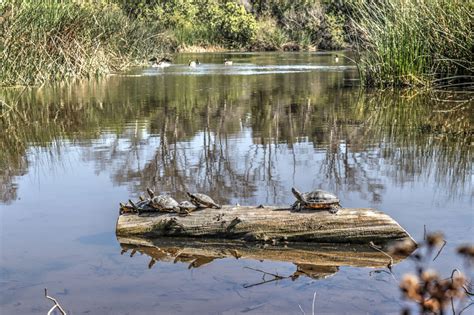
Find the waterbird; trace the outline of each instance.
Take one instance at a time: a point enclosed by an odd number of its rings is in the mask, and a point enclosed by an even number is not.
[[[195,67],[200,64],[199,60],[197,58],[194,62],[194,60],[190,60],[188,64],[190,67]]]
[[[339,58],[337,54],[334,56],[334,62],[337,63],[339,62]]]
[[[233,63],[233,61],[226,59],[224,61],[224,65],[232,65]]]
[[[171,65],[172,61],[171,59],[164,57],[159,60],[155,57],[154,57],[149,60],[151,63],[152,61],[152,67],[167,67]]]

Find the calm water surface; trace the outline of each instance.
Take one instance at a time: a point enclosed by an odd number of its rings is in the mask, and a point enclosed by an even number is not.
[[[165,69],[144,68],[98,80],[38,88],[31,91],[3,90],[0,94],[8,104],[17,104],[17,111],[3,108],[0,141],[0,314],[45,314],[51,304],[42,294],[45,287],[73,314],[304,314],[310,314],[314,292],[316,314],[398,314],[405,303],[400,297],[397,284],[403,273],[413,270],[413,263],[407,259],[394,267],[396,281],[387,273],[370,273],[375,269],[341,266],[337,272],[320,279],[302,277],[249,286],[262,281],[262,274],[244,267],[255,268],[285,276],[292,274],[296,268],[292,262],[228,258],[215,260],[198,268],[189,268],[189,262],[158,262],[148,269],[150,258],[145,254],[124,253],[114,234],[119,202],[138,197],[148,186],[183,199],[186,190],[205,192],[224,204],[289,204],[294,201],[289,189],[294,185],[304,191],[317,187],[337,193],[346,207],[373,207],[383,210],[398,221],[415,239],[422,240],[424,227],[429,231],[443,230],[448,244],[432,266],[447,276],[452,268],[462,268],[462,262],[454,253],[457,246],[474,241],[472,146],[473,103],[439,102],[435,96],[412,92],[360,91],[355,85],[356,70],[347,62],[334,63],[330,55],[313,53],[291,54],[210,54],[177,56],[177,64]],[[203,64],[194,69],[185,66],[188,60],[198,57]],[[224,67],[224,57],[234,60],[234,67]]]

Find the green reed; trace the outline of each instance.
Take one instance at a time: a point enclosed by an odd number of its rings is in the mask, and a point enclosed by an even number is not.
[[[415,86],[426,85],[457,86],[465,84],[472,84],[474,67],[473,55],[474,47],[474,3],[470,1],[452,0],[385,0],[376,2],[361,0],[352,2],[355,10],[354,19],[358,30],[361,75],[366,84],[372,86]]]
[[[0,58],[2,62],[0,73],[0,85],[24,85],[39,84],[52,80],[59,80],[70,77],[85,77],[122,69],[130,63],[143,62],[145,57],[159,50],[163,41],[153,24],[145,24],[139,20],[131,21],[117,5],[102,3],[78,3],[71,1],[22,1],[10,0],[0,4],[1,23],[0,48]]]

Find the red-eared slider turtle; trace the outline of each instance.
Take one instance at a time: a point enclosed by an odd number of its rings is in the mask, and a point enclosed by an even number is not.
[[[327,209],[332,213],[336,213],[340,207],[340,201],[337,196],[325,191],[321,190],[315,190],[311,192],[302,193],[292,187],[292,192],[297,199],[297,201],[291,206],[295,211],[299,211],[303,208],[310,209]]]
[[[190,197],[191,201],[196,207],[201,208],[212,208],[221,209],[220,205],[214,202],[214,200],[210,197],[204,194],[200,193],[193,193],[187,192],[188,196]]]
[[[172,212],[172,211],[179,212],[179,204],[175,199],[168,195],[164,194],[153,197],[149,202],[149,206],[159,211]]]
[[[143,212],[152,212],[157,210],[151,206],[150,203],[152,201],[148,200],[141,200],[136,203],[131,200],[129,200],[128,204],[126,204],[120,203],[120,214],[127,213],[137,213],[139,214]]]
[[[196,210],[197,206],[192,203],[193,202],[187,201],[181,201],[183,202],[179,203],[179,210],[178,214],[181,216],[185,216],[191,214],[189,213],[195,210]]]

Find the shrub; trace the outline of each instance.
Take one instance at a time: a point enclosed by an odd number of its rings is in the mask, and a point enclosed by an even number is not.
[[[274,19],[270,17],[262,17],[257,23],[257,34],[255,39],[252,45],[252,49],[259,50],[267,50],[265,51],[279,50],[283,49],[284,45],[289,41],[287,36],[283,30],[279,27]]]
[[[228,2],[219,5],[219,6],[214,5],[209,12],[211,19],[211,26],[213,31],[220,40],[228,45],[233,47],[249,45],[255,38],[257,29],[257,23],[253,15],[247,12],[243,5],[232,2]]]

